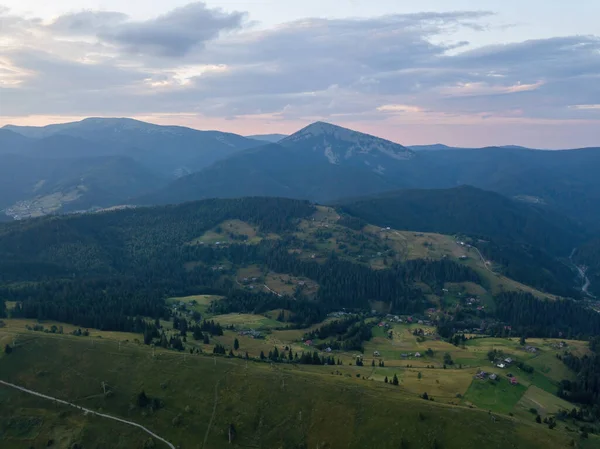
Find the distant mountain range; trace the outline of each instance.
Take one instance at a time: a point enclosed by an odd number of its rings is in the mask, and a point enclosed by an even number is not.
[[[149,169],[166,176],[172,175],[177,169],[192,172],[208,166],[218,160],[244,149],[260,146],[261,142],[234,134],[215,131],[201,131],[179,126],[161,126],[125,118],[89,118],[82,121],[41,127],[24,127],[8,125],[3,128],[4,132],[12,131],[28,138],[28,140],[15,143],[12,135],[0,136],[0,147],[6,153],[11,148],[13,153],[41,156],[49,158],[66,157],[81,157],[117,155],[130,157]],[[13,142],[4,143],[7,138]]]
[[[10,208],[23,201],[28,205],[50,195],[62,194],[60,203],[46,209],[58,212],[95,206],[102,207],[120,204],[124,201],[135,204],[166,204],[212,197],[275,196],[306,199],[324,203],[350,197],[359,197],[401,189],[442,189],[468,185],[497,192],[520,201],[552,209],[592,228],[600,228],[600,178],[595,167],[600,166],[600,148],[563,151],[540,151],[511,146],[476,149],[459,149],[440,144],[408,148],[397,143],[322,122],[314,123],[289,136],[269,135],[247,137],[215,131],[201,131],[175,126],[160,126],[129,119],[90,118],[83,121],[43,127],[7,126],[0,130],[0,154],[11,157],[2,169],[8,178],[0,182],[0,208]],[[83,180],[74,191],[75,179]],[[256,139],[278,140],[272,143]]]
[[[325,123],[317,122],[276,143],[239,152],[200,171],[177,180],[165,188],[142,199],[143,204],[170,203],[213,197],[237,197],[251,195],[266,195],[307,199],[320,202],[328,202],[347,197],[362,196],[400,189],[437,189],[468,185],[497,192],[526,202],[547,206],[588,225],[600,227],[600,180],[594,167],[600,166],[600,149],[541,151],[510,147],[493,147],[482,149],[459,149],[431,151],[414,151],[399,144]]]
[[[425,145],[413,145],[408,147],[414,151],[433,151],[452,150],[456,150],[475,149],[471,147],[454,147],[437,143],[439,144]],[[528,150],[532,150],[533,149],[516,145],[503,145],[505,146],[486,147],[480,149],[493,148],[516,149]]]
[[[24,127],[8,125],[0,130],[0,153],[4,162],[0,170],[4,177],[0,181],[0,208],[13,217],[23,218],[54,212],[64,212],[116,205],[162,187],[171,179],[190,174],[234,153],[264,144],[258,141],[233,134],[214,131],[199,131],[179,126],[160,126],[130,119],[89,118],[82,121],[41,127]]]

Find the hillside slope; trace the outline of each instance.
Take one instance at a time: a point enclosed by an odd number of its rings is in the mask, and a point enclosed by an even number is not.
[[[449,234],[463,233],[510,240],[545,248],[551,253],[567,255],[573,247],[585,239],[582,229],[574,222],[566,217],[548,210],[513,200],[499,194],[468,186],[462,186],[457,188],[425,190],[402,190],[354,200],[343,200],[338,203],[344,211],[376,224],[404,229]]]
[[[58,212],[85,210],[94,207],[105,207],[126,203],[129,199],[150,191],[163,184],[165,180],[147,170],[129,158],[115,156],[69,159],[50,159],[27,157],[19,155],[8,154],[3,156],[3,162],[0,166],[0,209],[4,209],[4,214],[17,218],[24,218]]]
[[[569,285],[574,286],[575,275],[565,262],[560,261],[558,257],[566,258],[573,248],[582,243],[586,237],[585,232],[570,219],[546,209],[515,201],[495,193],[466,186],[452,189],[398,191],[362,199],[342,201],[339,207],[345,212],[381,226],[389,226],[400,229],[468,235],[476,239],[476,245],[487,257],[503,266],[504,273],[517,280],[560,295],[570,296],[576,293]]]
[[[133,344],[99,340],[93,347],[87,339],[74,337],[54,338],[27,338],[10,356],[0,356],[1,378],[50,395],[70,400],[87,407],[140,423],[178,447],[193,447],[204,441],[206,447],[284,447],[288,448],[321,447],[336,449],[375,447],[389,449],[408,447],[423,448],[472,449],[483,447],[517,447],[521,449],[561,449],[568,446],[571,437],[562,432],[497,414],[491,419],[487,411],[444,405],[420,399],[403,388],[353,377],[333,375],[334,367],[321,371],[231,359],[187,355],[158,350],[153,358],[150,350]],[[54,423],[56,406],[1,387],[0,392],[5,400],[0,403],[1,426],[18,423],[26,429],[38,431],[24,434],[20,439],[11,439],[12,432],[3,433],[2,447],[15,448],[28,444],[45,443],[51,438],[65,443],[64,448],[80,443],[84,448],[115,447],[142,447],[149,437],[129,427],[98,418],[77,419],[77,411],[60,407],[61,416],[73,425],[68,429],[57,425],[53,432],[34,419],[47,410],[48,419]],[[149,412],[135,400],[143,392],[148,398],[157,398],[162,405]],[[99,378],[113,392],[104,396]],[[78,370],[63,370],[76,364]]]

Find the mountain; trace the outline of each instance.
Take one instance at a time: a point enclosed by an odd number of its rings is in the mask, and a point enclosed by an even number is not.
[[[147,204],[176,202],[211,197],[233,197],[247,195],[266,195],[302,198],[323,202],[399,189],[437,189],[468,185],[500,193],[527,203],[537,204],[567,215],[591,228],[600,228],[600,180],[594,167],[600,166],[600,150],[595,148],[557,151],[545,151],[516,148],[443,149],[437,144],[438,151],[414,151],[395,143],[318,121],[275,144],[237,153],[201,171],[182,178],[154,196],[143,199]]]
[[[15,218],[24,218],[58,212],[67,212],[106,207],[121,204],[132,198],[148,192],[165,183],[164,179],[150,172],[131,159],[119,156],[108,156],[73,159],[44,159],[11,154],[3,155],[3,162],[0,166],[0,209],[4,209],[4,213]]]
[[[165,180],[185,176],[232,154],[262,144],[257,141],[233,134],[214,131],[199,131],[184,127],[155,125],[131,119],[90,118],[77,122],[51,125],[43,127],[23,127],[8,125],[0,130],[0,154],[10,156],[0,169],[4,176],[0,183],[0,208],[5,208],[11,216],[22,218],[52,212],[63,212],[116,205],[162,187]]]
[[[76,122],[50,125],[43,127],[24,127],[8,125],[3,128],[33,139],[40,139],[39,148],[48,155],[52,155],[53,151],[44,151],[44,146],[51,143],[48,138],[60,136],[67,136],[80,139],[79,156],[116,155],[130,157],[162,175],[173,175],[176,170],[196,171],[238,151],[260,145],[260,142],[234,134],[215,131],[201,131],[179,126],[161,126],[126,118],[90,118]],[[93,154],[87,153],[83,140],[97,147]]]
[[[283,196],[325,202],[351,197],[357,197],[401,189],[441,189],[470,185],[486,190],[497,192],[525,203],[534,204],[567,215],[591,229],[600,230],[600,180],[594,167],[600,166],[600,149],[594,148],[557,151],[530,150],[512,146],[475,149],[457,149],[438,144],[414,151],[396,143],[322,122],[317,122],[274,144],[268,144],[232,134],[155,125],[128,119],[87,119],[80,122],[49,126],[44,128],[7,126],[0,135],[0,151],[40,158],[98,156],[127,156],[162,177],[174,179],[171,185],[139,198],[141,204],[173,203],[211,197],[236,197],[248,195]],[[16,136],[15,131],[25,135]]]
[[[364,164],[371,167],[377,172],[382,172],[386,169],[379,162],[389,162],[389,159],[396,160],[408,160],[414,155],[410,150],[396,143],[370,135],[362,133],[338,126],[322,122],[316,122],[278,142],[285,147],[297,151],[311,151],[315,153],[322,153],[329,163],[337,165],[360,165]]]
[[[384,191],[398,187],[396,181],[385,173],[390,166],[406,163],[414,154],[404,147],[389,141],[328,124],[317,122],[276,143],[238,153],[206,169],[175,181],[165,189],[142,199],[143,204],[173,203],[211,197],[276,196],[324,201],[351,195],[355,196]]]
[[[361,199],[341,201],[339,207],[341,211],[381,226],[407,230],[466,235],[474,239],[473,243],[489,259],[502,266],[503,273],[512,278],[542,290],[565,296],[572,296],[577,292],[573,289],[575,274],[564,261],[572,249],[585,241],[586,235],[583,229],[570,219],[547,209],[509,199],[499,194],[467,186],[457,188],[433,190],[407,190],[392,192]]]
[[[568,255],[573,247],[585,240],[585,233],[575,222],[564,216],[542,208],[516,201],[499,194],[468,186],[461,186],[457,188],[425,190],[401,190],[359,199],[339,201],[341,208],[346,212],[381,226],[391,226],[397,229],[402,229],[449,234],[468,234],[485,237],[503,239],[547,249],[551,254]]]
[[[9,153],[18,152],[24,147],[32,140],[20,134],[15,132],[8,129],[0,128],[0,154],[4,154]]]
[[[287,137],[288,137],[288,135],[280,134],[264,134],[260,135],[256,135],[246,136],[247,138],[271,143],[276,143],[281,140]]]
[[[597,228],[600,221],[600,179],[595,168],[600,166],[600,148],[591,148],[555,151],[546,151],[503,148],[487,148],[449,151],[419,152],[413,166],[401,175],[410,181],[410,188],[447,188],[459,185],[471,185],[476,187],[501,193],[507,196],[540,204],[569,216],[591,228]]]

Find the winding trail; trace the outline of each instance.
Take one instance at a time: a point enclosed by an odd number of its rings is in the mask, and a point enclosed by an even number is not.
[[[494,271],[490,269],[485,259],[480,251],[477,247],[473,246],[471,246],[471,248],[475,249],[479,255],[484,266],[489,272],[494,273]]]
[[[62,404],[73,407],[82,411],[86,414],[90,414],[120,422],[132,426],[136,427],[144,431],[156,439],[166,444],[171,449],[177,449],[174,445],[168,441],[154,433],[145,427],[139,424],[116,417],[91,410],[66,401],[46,395],[27,389],[11,383],[0,380],[0,384],[12,388],[19,390],[23,392]]]
[[[265,284],[264,283],[264,287],[270,292],[278,296],[278,297],[282,297],[283,296],[279,293],[275,291],[270,288]]]

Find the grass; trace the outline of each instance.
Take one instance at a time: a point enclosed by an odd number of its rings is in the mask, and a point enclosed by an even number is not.
[[[541,416],[545,416],[549,414],[554,414],[562,410],[566,410],[570,411],[573,407],[573,405],[566,401],[535,386],[530,386],[518,404],[525,410],[529,411],[531,408],[535,408]]]
[[[259,330],[270,329],[276,327],[281,327],[282,323],[262,315],[245,314],[231,313],[233,314],[220,315],[213,317],[214,320],[223,326],[234,326],[238,329],[254,329]]]
[[[0,386],[0,445],[3,449],[46,448],[52,440],[51,447],[62,448],[71,448],[73,444],[79,444],[86,448],[95,448],[108,447],[118,449],[128,449],[134,447],[141,447],[141,443],[147,439],[147,435],[141,431],[132,427],[90,416],[86,416],[77,412],[72,407],[54,405],[45,400],[26,395]]]
[[[414,394],[421,395],[426,392],[429,397],[434,397],[436,401],[449,402],[459,402],[457,395],[464,395],[471,383],[472,379],[472,372],[468,370],[456,370],[428,369],[425,368],[421,369],[407,369],[402,371],[401,378],[401,386]],[[421,372],[421,378],[417,375]]]
[[[52,321],[28,319],[2,319],[6,326],[0,329],[0,342],[10,342],[12,345],[12,340],[16,338],[17,343],[22,336],[32,334],[42,334],[57,338],[63,338],[73,331],[79,329],[83,329],[78,326]],[[88,340],[107,339],[119,341],[133,341],[136,339],[143,339],[141,334],[111,331],[103,331],[95,329],[89,329],[89,337],[77,337]],[[38,324],[44,325],[44,329],[49,329],[54,326],[63,328],[63,335],[57,334],[46,334],[42,332],[28,330],[27,326],[32,327]]]
[[[490,410],[493,412],[507,414],[512,411],[527,390],[527,387],[521,384],[517,385],[511,385],[507,379],[499,377],[500,381],[484,380],[474,380],[463,397],[463,404],[470,405],[486,410]]]
[[[217,301],[223,298],[222,296],[214,295],[192,295],[194,296],[180,297],[174,297],[167,299],[167,304],[171,305],[175,305],[179,306],[182,302],[187,309],[198,312],[204,315],[207,311],[212,301]]]
[[[248,244],[258,244],[263,240],[263,236],[259,235],[257,228],[244,221],[235,219],[225,221],[211,230],[205,232],[202,236],[191,241],[189,245],[197,245],[208,244],[206,245],[224,244],[244,242]],[[277,238],[278,236],[269,234],[266,238]]]
[[[153,358],[148,347],[131,345],[119,350],[115,343],[106,341],[92,348],[77,338],[54,339],[42,334],[29,336],[11,355],[0,357],[0,370],[2,379],[141,423],[181,448],[196,447],[256,447],[399,448],[403,439],[413,447],[429,448],[436,444],[447,449],[491,447],[507,447],[556,449],[568,446],[568,436],[541,427],[500,416],[492,424],[487,413],[423,400],[402,388],[335,373],[336,367],[299,367],[245,362],[234,359],[184,355],[160,350]],[[0,417],[18,416],[25,423],[41,413],[45,418],[37,436],[35,427],[19,441],[4,439],[1,447],[41,447],[54,431],[62,434],[67,442],[56,447],[68,447],[73,442],[83,443],[84,448],[115,447],[141,447],[147,437],[134,429],[100,419],[82,416],[73,410],[62,412],[49,403],[1,387]],[[164,407],[152,414],[134,405],[136,395],[143,389],[148,396],[163,399]],[[101,395],[100,381],[107,382],[114,392],[112,398]],[[233,423],[237,432],[234,444],[230,446],[227,440],[227,428]],[[368,374],[370,368],[363,367],[361,371]]]
[[[305,296],[312,297],[317,293],[319,287],[317,283],[307,278],[291,276],[291,275],[272,272],[269,272],[265,279],[264,283],[273,291],[277,292],[279,294],[293,296],[297,288],[302,288],[303,293]]]

